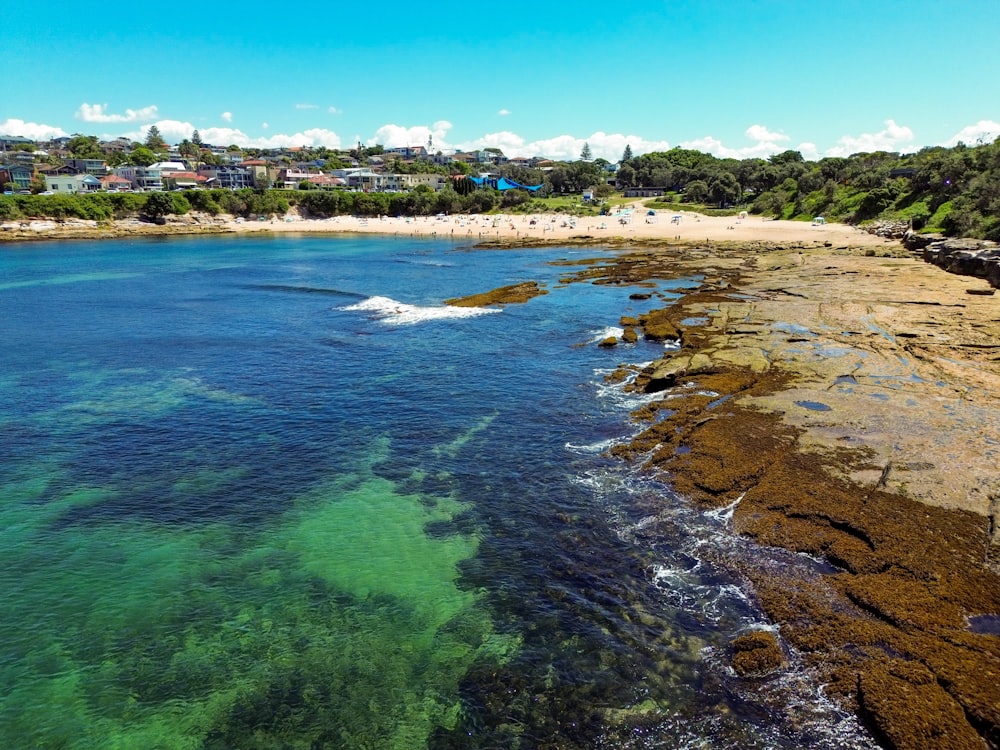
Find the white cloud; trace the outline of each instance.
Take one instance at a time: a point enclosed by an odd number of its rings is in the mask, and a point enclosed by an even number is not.
[[[107,113],[107,104],[96,104],[82,103],[75,114],[76,118],[89,123],[121,123],[144,122],[154,120],[158,114],[158,108],[155,104],[137,110],[126,109],[124,114],[117,114]]]
[[[736,148],[727,146],[713,136],[709,135],[700,138],[684,141],[679,144],[682,148],[696,150],[711,154],[719,158],[745,159],[750,158],[763,158],[787,150],[787,145],[781,144],[771,141],[759,141],[749,146]]]
[[[849,156],[856,153],[866,153],[878,151],[896,152],[912,147],[913,133],[909,127],[898,125],[890,119],[885,121],[885,129],[876,133],[864,133],[857,136],[845,135],[838,140],[838,145],[826,150],[826,156]]]
[[[341,139],[334,131],[318,128],[310,129],[290,134],[277,134],[259,137],[253,137],[238,128],[224,127],[201,127],[198,132],[203,142],[218,146],[233,144],[263,148],[277,148],[295,146],[324,146],[330,148],[341,148]],[[162,136],[169,144],[175,144],[192,135],[195,128],[191,122],[172,120],[161,120],[154,123]],[[123,134],[132,140],[143,141],[147,134],[148,128]],[[270,126],[265,122],[260,127],[265,130]]]
[[[228,123],[232,123],[233,116],[231,112],[227,111],[221,114],[220,116],[222,120]]]
[[[430,126],[417,126],[407,127],[394,124],[387,124],[376,130],[374,137],[367,141],[368,145],[379,144],[389,148],[422,145],[426,144],[429,137],[433,137],[433,146],[435,150],[447,150],[451,148],[447,141],[447,135],[452,126],[450,122],[443,120],[434,123]]]
[[[336,107],[331,105],[330,107],[329,105],[328,110],[327,110],[329,114],[334,114],[334,115],[343,113],[342,112],[342,111]]]
[[[589,145],[593,157],[615,162],[620,159],[627,145],[631,147],[633,154],[638,155],[643,153],[670,149],[670,144],[666,141],[651,141],[636,135],[610,134],[598,131],[587,137],[579,137],[566,134],[544,139],[528,142],[518,134],[508,131],[502,131],[485,135],[477,139],[460,144],[461,150],[475,150],[490,147],[500,148],[506,156],[544,156],[548,158],[560,160],[575,160],[579,158],[585,142]]]
[[[69,135],[64,130],[56,126],[51,126],[39,123],[29,122],[19,119],[10,118],[4,121],[0,121],[0,134],[27,138],[36,141],[43,141]]]
[[[821,158],[816,144],[811,142],[801,142],[797,149],[807,161],[817,161]]]
[[[314,110],[319,108],[317,104],[303,103],[298,103],[294,105],[296,110]]]
[[[510,110],[506,109],[507,108],[503,108],[499,110],[497,114],[501,116],[507,116],[511,114]]]
[[[977,123],[965,127],[949,139],[940,145],[951,148],[961,142],[968,146],[973,146],[980,143],[987,144],[991,143],[1000,136],[1000,123],[992,120],[981,120]]]
[[[790,140],[790,137],[782,133],[774,133],[769,131],[767,127],[757,124],[749,126],[745,132],[747,137],[756,142],[764,142],[775,143]]]

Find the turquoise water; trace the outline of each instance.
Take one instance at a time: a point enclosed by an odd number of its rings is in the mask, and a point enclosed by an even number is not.
[[[781,678],[743,683],[726,667],[726,645],[736,633],[766,625],[724,559],[759,553],[727,535],[723,516],[698,512],[651,481],[602,456],[602,449],[629,436],[627,396],[603,384],[602,374],[622,361],[649,361],[663,350],[646,344],[610,351],[594,346],[620,318],[662,303],[629,301],[627,288],[561,284],[552,260],[579,257],[572,249],[474,252],[458,244],[394,238],[257,237],[30,244],[0,247],[0,549],[0,639],[0,747],[55,748],[731,747],[870,746],[854,721],[828,704],[809,674],[794,666]],[[497,312],[444,309],[440,300],[528,280],[545,284],[550,294]],[[773,564],[810,565],[776,557]]]

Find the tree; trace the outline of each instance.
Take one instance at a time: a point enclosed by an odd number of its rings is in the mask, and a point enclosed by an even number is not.
[[[685,189],[686,201],[693,203],[702,203],[708,194],[708,186],[703,180],[694,180],[687,183]]]
[[[624,188],[632,187],[636,185],[636,171],[630,164],[624,163],[619,169],[616,175],[616,182],[619,187]]]
[[[631,148],[629,144],[627,144],[624,150],[623,154],[621,158],[621,163],[624,164],[631,160],[633,156]]]
[[[135,166],[148,166],[152,164],[156,161],[156,155],[151,149],[145,146],[137,146],[128,154],[128,164]]]
[[[75,158],[86,159],[103,159],[104,155],[98,144],[98,140],[96,136],[75,136],[68,141],[67,147],[70,152]]]
[[[710,199],[721,207],[736,201],[739,196],[740,188],[735,176],[729,172],[721,172],[713,179],[708,188],[708,195]]]
[[[154,152],[163,150],[168,145],[161,135],[157,125],[151,125],[146,134],[145,145]]]
[[[191,142],[198,146],[202,146],[202,140],[199,131],[195,129],[191,137]]]
[[[185,139],[178,145],[178,150],[182,157],[192,157],[198,155],[199,149],[195,142]]]
[[[152,192],[147,197],[146,202],[142,210],[142,216],[161,224],[164,216],[174,211],[174,204],[170,194],[162,192]]]
[[[591,149],[588,142],[585,142],[582,148],[580,156],[580,161],[590,161],[592,157]]]

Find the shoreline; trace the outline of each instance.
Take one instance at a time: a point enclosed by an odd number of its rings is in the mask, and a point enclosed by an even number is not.
[[[823,676],[828,692],[860,715],[884,746],[894,748],[981,748],[1000,744],[1000,482],[995,467],[1000,433],[1000,359],[995,354],[1000,326],[991,297],[974,294],[986,281],[951,274],[901,251],[874,255],[868,247],[789,247],[760,250],[718,245],[636,251],[583,265],[569,281],[636,285],[703,272],[704,284],[662,309],[620,321],[628,336],[680,339],[681,348],[644,367],[624,362],[612,378],[641,393],[664,395],[633,414],[640,434],[611,453],[641,466],[696,503],[729,511],[731,532],[817,560],[816,573],[807,579],[765,566],[736,563],[768,617],[779,626],[771,654],[791,648]],[[661,498],[642,510],[656,515]]]
[[[180,217],[170,216],[163,225],[132,218],[103,222],[74,219],[61,221],[38,219],[0,223],[0,244],[37,240],[108,239],[135,236],[168,236],[188,234],[233,234],[256,233],[281,234],[371,234],[491,242],[502,244],[561,243],[566,241],[617,244],[638,243],[747,242],[782,243],[796,242],[888,248],[897,247],[899,242],[870,234],[862,229],[840,224],[813,225],[805,222],[766,219],[761,217],[712,217],[690,212],[649,216],[639,201],[620,213],[601,217],[575,217],[559,214],[474,215],[366,218],[341,215],[327,219],[304,218],[294,209],[284,217],[258,221],[244,220],[225,215],[215,216],[193,213]]]

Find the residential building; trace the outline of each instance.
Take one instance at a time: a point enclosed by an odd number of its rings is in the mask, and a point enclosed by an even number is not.
[[[72,158],[65,160],[65,163],[73,168],[78,173],[84,173],[93,175],[98,177],[110,173],[106,161],[99,159],[90,159]]]
[[[407,190],[412,189],[420,185],[426,185],[436,191],[442,190],[449,182],[449,177],[445,175],[434,173],[422,173],[414,174],[398,175],[400,185],[402,189]]]
[[[201,174],[191,171],[184,171],[173,170],[162,173],[164,188],[168,190],[185,189],[191,189],[205,186],[208,178]]]
[[[253,187],[253,174],[249,168],[229,165],[230,166],[203,166],[197,172],[206,178],[205,187],[235,190]]]
[[[384,150],[384,155],[394,156],[403,159],[418,159],[427,157],[427,150],[425,146],[406,146],[404,147],[398,147],[388,148]]]
[[[102,188],[102,182],[91,174],[79,174],[55,175],[45,175],[46,189],[54,193],[62,194],[83,193],[89,193],[96,192]]]
[[[132,190],[131,182],[127,179],[114,174],[109,174],[99,178],[103,189],[108,192],[127,192]]]
[[[8,164],[6,165],[0,165],[0,186],[5,190],[11,189],[9,185],[13,185],[13,190],[26,190],[30,188],[34,173],[33,167],[20,164]]]
[[[246,168],[250,171],[254,187],[270,187],[276,180],[278,173],[278,169],[266,161],[257,159],[241,162],[239,166]]]
[[[133,190],[144,192],[148,191],[163,190],[162,174],[160,170],[152,167],[128,166],[124,166],[116,169],[115,174],[128,180],[131,184]]]

